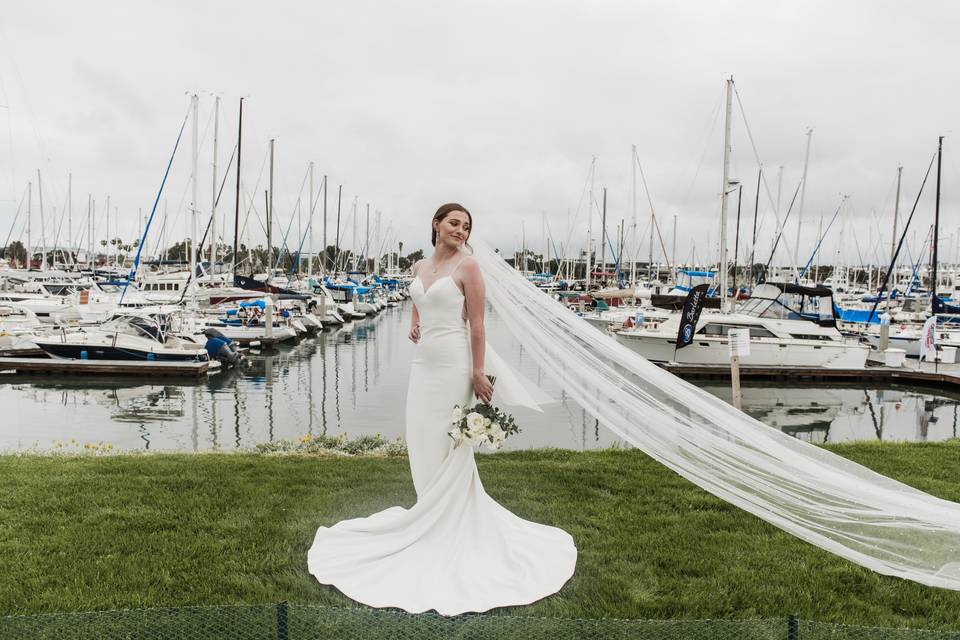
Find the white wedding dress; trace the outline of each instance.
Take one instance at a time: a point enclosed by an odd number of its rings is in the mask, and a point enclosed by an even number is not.
[[[444,615],[486,611],[501,606],[528,604],[558,591],[573,574],[578,552],[570,535],[561,529],[526,521],[498,504],[484,492],[475,463],[473,449],[465,444],[455,448],[448,433],[453,405],[465,406],[472,399],[470,338],[463,316],[464,296],[451,276],[443,276],[426,290],[418,277],[409,288],[420,317],[421,339],[416,346],[409,379],[406,413],[406,438],[417,501],[410,509],[395,506],[367,517],[345,520],[330,527],[320,527],[308,555],[308,569],[321,583],[333,585],[352,599],[374,607],[398,607],[414,614],[432,610]],[[498,372],[493,402],[523,394],[522,385],[509,371]],[[492,350],[485,351],[485,371],[491,372],[488,360]]]

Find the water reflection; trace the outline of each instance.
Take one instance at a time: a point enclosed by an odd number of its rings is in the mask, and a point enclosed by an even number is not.
[[[852,386],[839,386],[835,384],[790,388],[754,384],[743,389],[743,405],[747,413],[765,423],[808,442],[823,443],[868,440],[895,441],[927,441],[944,440],[958,437],[958,409],[960,394],[950,393],[934,396],[928,391],[899,386],[880,389],[865,389]],[[730,400],[730,390],[722,385],[706,384],[701,387],[725,400]]]
[[[252,354],[248,370],[229,370],[198,382],[143,384],[140,380],[18,377],[0,386],[0,412],[17,417],[0,424],[0,450],[49,449],[68,441],[111,443],[115,449],[166,450],[229,450],[309,434],[381,434],[390,438],[404,435],[403,413],[412,346],[406,338],[409,306],[402,306],[270,353]],[[743,388],[744,406],[749,414],[800,439],[818,443],[868,439],[895,440],[939,440],[957,437],[957,397],[903,388],[873,389],[827,387],[788,388],[750,385]],[[499,352],[558,401],[540,413],[520,408],[512,411],[524,432],[507,441],[508,448],[553,447],[584,449],[609,446],[620,441],[544,376],[519,342],[491,315],[486,322],[488,334]],[[711,382],[704,389],[729,401],[729,388]]]

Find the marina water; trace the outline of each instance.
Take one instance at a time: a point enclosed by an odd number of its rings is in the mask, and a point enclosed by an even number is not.
[[[84,445],[101,445],[113,451],[180,451],[241,450],[261,443],[310,435],[353,436],[379,434],[389,439],[403,437],[407,376],[414,346],[408,339],[410,302],[269,353],[251,354],[249,369],[224,371],[199,381],[127,378],[95,379],[82,377],[0,376],[0,412],[8,418],[0,422],[0,451],[84,450]],[[884,389],[830,386],[747,385],[743,392],[744,410],[765,423],[814,443],[866,440],[941,440],[958,437],[958,396],[902,387]],[[562,393],[544,374],[493,313],[487,313],[487,335],[496,350],[557,400],[541,413],[521,408],[510,408],[523,432],[507,441],[505,449],[555,447],[578,450],[622,446],[622,442]],[[713,382],[697,383],[709,392],[729,401],[729,385]]]

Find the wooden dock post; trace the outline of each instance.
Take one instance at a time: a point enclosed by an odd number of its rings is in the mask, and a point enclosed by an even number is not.
[[[727,335],[730,358],[733,404],[736,409],[742,410],[742,406],[739,363],[740,356],[745,356],[749,355],[750,349],[750,339],[749,328],[743,329],[730,329]]]

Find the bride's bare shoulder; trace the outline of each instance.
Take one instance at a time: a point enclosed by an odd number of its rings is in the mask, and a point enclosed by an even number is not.
[[[476,258],[468,255],[463,258],[458,268],[462,276],[470,278],[482,278],[479,264]]]
[[[421,258],[414,263],[411,268],[411,271],[414,276],[418,275],[418,271],[421,266],[426,260],[426,258]]]

